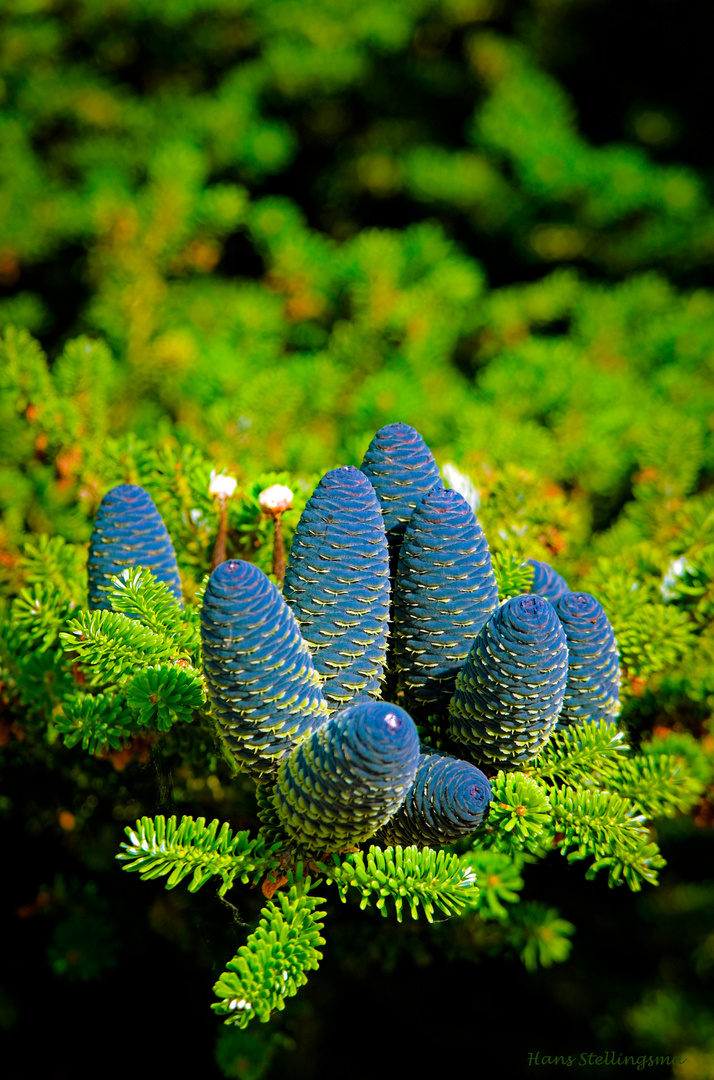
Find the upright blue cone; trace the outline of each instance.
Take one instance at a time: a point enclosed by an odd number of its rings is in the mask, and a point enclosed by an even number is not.
[[[547,563],[530,558],[525,561],[534,568],[534,579],[531,589],[531,593],[543,596],[553,603],[561,596],[569,592],[569,587],[564,578],[560,575]]]
[[[413,784],[404,801],[391,819],[380,831],[379,838],[381,843],[437,847],[452,844],[474,832],[484,822],[492,796],[490,783],[482,771],[472,764],[448,755],[422,751]]]
[[[568,671],[568,652],[565,634],[553,607],[544,597],[524,593],[505,602],[481,630],[458,677],[449,710],[451,735],[470,760],[502,769],[514,768],[528,761],[542,749],[554,729],[562,707]]]
[[[435,487],[419,501],[408,524],[400,550],[394,596],[394,655],[400,686],[404,691],[406,707],[416,716],[446,711],[453,693],[456,678],[479,631],[499,605],[498,590],[487,542],[482,529],[465,499],[455,491]]]
[[[289,753],[298,741],[327,721],[328,710],[320,688],[320,679],[294,617],[278,590],[260,569],[242,560],[230,560],[220,564],[212,573],[205,592],[201,615],[201,632],[204,671],[212,709],[225,743],[239,764],[256,779],[261,780],[275,776],[281,758]]]
[[[324,476],[303,511],[294,536],[282,594],[296,618],[323,682],[322,693],[331,708],[338,709],[365,695],[378,698],[387,649],[390,594],[388,547],[379,503],[370,481],[356,468],[349,466],[332,470]]]
[[[367,840],[395,813],[413,783],[419,757],[419,738],[411,717],[400,707],[384,702],[360,702],[335,714],[327,724],[299,745],[281,765],[274,797],[275,806],[285,831],[301,846],[318,852],[339,851]]]
[[[555,610],[564,629],[568,647],[568,675],[563,704],[558,723],[558,728],[584,721],[615,720],[619,712],[620,673],[617,642],[611,625],[600,603],[588,593],[568,593],[555,602]]]
[[[103,498],[97,512],[89,545],[87,572],[88,576],[88,605],[91,610],[112,610],[108,597],[111,590],[111,578],[128,569],[137,567],[151,570],[158,581],[165,582],[179,603],[183,607],[179,574],[174,549],[160,514],[148,493],[141,486],[124,484],[112,488]]]
[[[382,427],[373,438],[362,462],[361,469],[373,485],[380,503],[389,544],[391,568],[394,574],[404,532],[419,499],[435,486],[443,487],[438,467],[431,452],[415,429],[403,423],[394,423]]]

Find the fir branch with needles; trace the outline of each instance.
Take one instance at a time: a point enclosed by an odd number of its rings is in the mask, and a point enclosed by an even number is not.
[[[319,946],[325,943],[321,934],[324,914],[319,908],[325,901],[309,894],[313,883],[298,870],[288,893],[282,893],[267,903],[257,927],[240,948],[214,986],[214,991],[220,1000],[211,1006],[226,1023],[244,1027],[254,1018],[265,1024],[273,1013],[284,1009],[286,999],[294,995],[307,980],[307,972],[318,968],[322,955]]]
[[[417,919],[421,907],[428,921],[433,922],[435,907],[448,916],[460,913],[476,904],[478,896],[474,873],[468,865],[463,865],[458,856],[442,850],[394,847],[384,849],[372,844],[366,853],[355,852],[340,860],[338,856],[333,856],[333,865],[318,863],[319,868],[329,881],[336,884],[341,898],[345,903],[350,887],[360,892],[360,905],[362,909],[374,903],[383,916],[388,916],[392,903],[398,922],[402,922],[402,909],[406,906],[413,919]]]
[[[127,871],[139,873],[142,881],[167,876],[166,888],[170,890],[190,875],[189,892],[195,892],[213,877],[221,877],[218,896],[224,896],[237,879],[244,883],[255,883],[268,871],[277,866],[276,846],[267,844],[261,834],[252,839],[247,831],[233,832],[227,823],[220,824],[216,819],[207,826],[204,818],[182,817],[178,824],[175,815],[167,819],[162,815],[152,819],[144,817],[125,830],[129,841],[121,844],[122,850],[116,857]]]

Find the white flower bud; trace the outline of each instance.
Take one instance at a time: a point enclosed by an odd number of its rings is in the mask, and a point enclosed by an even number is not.
[[[274,485],[261,492],[258,497],[258,501],[261,507],[266,513],[273,514],[281,513],[286,510],[292,505],[293,493],[288,487],[280,485]]]
[[[209,493],[217,497],[224,498],[229,498],[234,494],[237,484],[237,480],[232,477],[224,475],[216,475],[214,470],[211,475],[209,489]]]

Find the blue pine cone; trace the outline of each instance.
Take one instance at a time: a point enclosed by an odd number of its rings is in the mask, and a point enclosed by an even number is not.
[[[321,852],[345,849],[369,839],[395,812],[413,783],[419,757],[419,741],[416,728],[409,714],[399,707],[385,702],[360,702],[336,713],[327,724],[299,745],[281,765],[274,797],[276,809],[286,832],[301,846]]]
[[[568,650],[564,631],[553,607],[545,598],[531,594],[523,594],[506,601],[481,630],[456,681],[456,687],[449,709],[451,735],[471,760],[501,769],[514,768],[529,760],[541,750],[555,727],[562,706],[568,674]]]
[[[89,545],[87,572],[88,576],[88,605],[91,610],[112,610],[108,597],[111,590],[111,578],[120,574],[126,569],[142,568],[151,570],[158,581],[163,581],[183,608],[181,586],[174,548],[159,512],[148,493],[139,485],[123,484],[114,487],[104,496],[97,511]]]
[[[557,600],[554,606],[565,633],[568,649],[568,676],[563,704],[558,723],[558,728],[584,721],[614,720],[619,712],[620,673],[617,642],[611,625],[600,603],[588,593],[568,593]]]
[[[294,614],[323,682],[322,691],[329,707],[339,709],[361,696],[379,697],[381,679],[386,657],[390,596],[388,547],[379,503],[370,481],[356,468],[349,466],[332,470],[324,476],[303,511],[294,536],[282,594]]]
[[[412,513],[420,498],[436,486],[443,487],[438,467],[431,452],[418,432],[407,424],[394,423],[382,427],[373,438],[362,462],[361,470],[368,478],[376,491],[381,507],[389,545],[392,571],[395,570],[401,542]]]
[[[534,579],[531,588],[531,593],[543,596],[553,603],[561,596],[569,592],[569,587],[564,578],[560,575],[547,563],[529,558],[525,561],[534,568]]]
[[[437,847],[452,844],[474,832],[484,822],[492,796],[490,783],[482,771],[472,764],[449,755],[429,752],[420,754],[419,762],[413,785],[396,813],[379,833],[379,840],[386,844],[412,845]]]
[[[487,542],[482,529],[466,500],[454,490],[434,488],[419,501],[407,527],[400,551],[394,594],[394,658],[407,708],[416,715],[446,711],[453,692],[456,678],[478,633],[499,605],[498,590]]]
[[[237,762],[257,780],[275,776],[281,758],[289,753],[298,741],[327,721],[327,705],[320,690],[320,679],[294,617],[277,588],[259,568],[241,560],[227,560],[214,569],[206,588],[201,614],[201,633],[204,669],[209,699],[224,741]]]

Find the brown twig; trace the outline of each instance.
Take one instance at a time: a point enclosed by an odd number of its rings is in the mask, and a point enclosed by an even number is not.
[[[226,561],[226,542],[228,527],[228,520],[227,511],[228,499],[224,497],[219,499],[221,509],[221,513],[218,531],[213,551],[210,567],[211,574],[222,562]]]
[[[282,529],[282,512],[277,512],[274,517],[273,553],[272,560],[272,571],[279,584],[282,585],[284,578],[286,566],[284,540]]]

